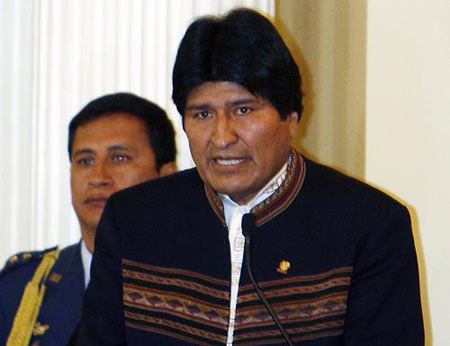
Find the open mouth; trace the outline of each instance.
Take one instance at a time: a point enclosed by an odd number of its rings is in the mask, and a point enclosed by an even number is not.
[[[220,158],[222,159],[217,158],[219,159],[215,159],[215,163],[216,162],[221,165],[228,166],[237,165],[245,161],[245,159],[241,158],[234,158],[226,159]]]

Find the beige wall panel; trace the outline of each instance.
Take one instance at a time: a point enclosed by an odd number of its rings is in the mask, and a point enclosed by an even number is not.
[[[279,0],[276,9],[276,23],[294,54],[294,56],[299,64],[304,84],[303,88],[305,96],[304,100],[305,110],[299,134],[296,139],[295,145],[314,158],[340,168],[353,175],[363,178],[364,172],[364,154],[365,140],[364,136],[365,106],[365,36],[366,10],[365,1],[345,0],[336,1],[320,0],[299,0],[293,1]]]

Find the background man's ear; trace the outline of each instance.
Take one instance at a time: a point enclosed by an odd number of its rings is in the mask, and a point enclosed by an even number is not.
[[[168,175],[174,173],[178,171],[177,166],[175,161],[171,161],[171,162],[164,163],[159,170],[159,175],[162,176]]]

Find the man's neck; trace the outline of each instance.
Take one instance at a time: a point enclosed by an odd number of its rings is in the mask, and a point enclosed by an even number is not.
[[[96,229],[95,228],[93,229],[90,227],[81,225],[81,232],[83,240],[83,241],[85,244],[90,253],[92,254],[94,250],[94,245],[95,233]]]
[[[271,195],[280,187],[286,176],[288,167],[289,159],[274,176],[268,181],[266,185],[255,194],[247,203],[243,204],[236,203],[229,195],[218,194],[220,199],[221,199],[224,207],[224,212],[227,225],[228,226],[231,215],[232,210],[236,208],[243,208],[249,211],[255,206],[263,201]]]

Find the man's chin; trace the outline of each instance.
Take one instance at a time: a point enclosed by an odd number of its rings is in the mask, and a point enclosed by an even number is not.
[[[80,225],[82,226],[82,229],[85,229],[92,233],[95,233],[101,218],[101,212],[100,214],[95,216],[95,217],[86,218],[85,217],[83,221],[80,221]]]

